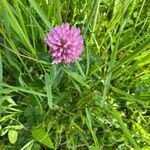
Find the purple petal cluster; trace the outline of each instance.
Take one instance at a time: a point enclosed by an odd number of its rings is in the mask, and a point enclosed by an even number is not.
[[[71,63],[75,61],[75,60],[79,60],[81,52],[83,51],[83,38],[80,33],[80,29],[76,27],[69,27],[71,26],[67,23],[64,23],[63,25],[57,26],[50,31],[47,35],[46,39],[46,43],[47,43],[50,49],[49,48],[49,53],[50,53],[53,59],[53,63]]]

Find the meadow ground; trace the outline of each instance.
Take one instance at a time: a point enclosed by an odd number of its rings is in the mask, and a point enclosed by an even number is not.
[[[61,150],[150,150],[150,0],[35,0],[0,0],[0,150],[48,150],[50,149]],[[84,40],[84,50],[81,56],[81,60],[71,64],[52,64],[52,59],[48,52],[48,48],[45,42],[46,33],[55,26],[63,23],[67,22],[72,26],[80,27]]]

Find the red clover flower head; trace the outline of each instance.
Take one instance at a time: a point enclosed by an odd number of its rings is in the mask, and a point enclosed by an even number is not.
[[[53,63],[71,63],[77,60],[79,60],[80,56],[81,52],[82,53],[84,45],[83,42],[83,38],[80,33],[80,29],[76,27],[69,27],[71,26],[67,23],[64,23],[63,25],[57,26],[50,31],[47,35],[46,40],[46,42],[50,49],[49,48],[49,53],[51,54],[53,61]]]

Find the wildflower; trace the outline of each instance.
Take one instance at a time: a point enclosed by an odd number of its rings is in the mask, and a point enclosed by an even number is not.
[[[47,35],[46,40],[46,42],[50,48],[49,51],[53,59],[53,63],[71,63],[75,61],[75,60],[79,60],[81,52],[83,51],[83,38],[80,34],[80,29],[76,27],[69,27],[71,26],[67,23],[64,23],[63,25],[57,26],[50,31]]]

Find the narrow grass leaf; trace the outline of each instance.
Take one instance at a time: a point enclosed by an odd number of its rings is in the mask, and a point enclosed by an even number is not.
[[[0,85],[2,85],[4,87],[10,88],[9,89],[14,91],[15,92],[22,92],[32,94],[34,95],[46,97],[47,95],[33,90],[32,89],[28,89],[24,87],[21,87],[11,86],[5,83],[0,83]]]
[[[116,119],[120,125],[121,129],[123,132],[129,143],[130,143],[136,148],[134,149],[140,150],[140,148],[135,141],[132,136],[130,132],[127,127],[126,127],[124,122],[123,121],[121,115],[120,117],[120,113],[113,109],[112,108],[110,113],[115,117],[113,118],[117,118]]]
[[[0,122],[3,122],[8,120],[12,118],[14,118],[12,117],[16,114],[11,114],[9,115],[5,115],[5,116],[0,118]]]
[[[138,99],[137,99],[131,95],[126,93],[126,92],[123,91],[111,85],[111,89],[116,93],[122,95],[124,95],[127,99],[128,100],[132,100],[130,101],[136,102],[140,104],[145,105],[145,104],[142,100]]]
[[[14,90],[12,89],[4,88],[0,90],[0,94],[8,94],[14,92]],[[0,86],[2,87],[1,83]]]
[[[34,56],[36,55],[36,53],[35,48],[34,50],[29,40],[24,33],[20,25],[15,16],[10,8],[9,4],[6,0],[2,0],[3,7],[5,7],[8,12],[9,16],[9,19],[12,27],[18,35],[26,47],[28,47],[30,51],[31,51]]]
[[[54,4],[53,10],[55,13],[55,17],[58,23],[62,23],[62,18],[61,14],[62,4],[59,0],[53,0],[53,6]]]
[[[111,73],[126,63],[130,61],[134,60],[135,57],[147,49],[150,48],[150,39],[149,39],[143,43],[138,49],[133,52],[128,56],[124,57],[119,63],[118,61],[118,64],[113,67],[108,73],[109,75]]]
[[[91,115],[88,109],[86,107],[85,112],[86,110],[86,115],[87,119],[86,117],[86,123],[90,131],[93,138],[93,140],[95,144],[96,148],[99,148],[98,140],[92,128],[92,124]]]
[[[82,92],[80,87],[73,79],[71,80],[73,84],[77,91],[81,94]]]
[[[86,109],[86,113],[88,124],[89,122],[89,126],[92,130],[91,120],[91,116],[90,113],[86,107],[85,111]]]
[[[50,28],[51,26],[51,25],[47,18],[46,17],[46,16],[43,11],[40,7],[38,3],[34,0],[29,0],[30,3],[39,15],[45,24],[46,24],[47,28]]]
[[[52,108],[53,107],[52,96],[52,81],[50,76],[48,76],[50,75],[46,73],[45,76],[45,83],[47,95],[48,103],[49,107]]]
[[[86,78],[86,77],[82,68],[79,62],[77,60],[76,63],[75,63],[80,73],[85,80]]]
[[[81,132],[83,132],[81,133],[85,135],[85,132],[81,129],[79,125],[77,125],[74,121],[72,124],[75,128]]]
[[[72,77],[72,78],[83,86],[87,88],[88,89],[90,89],[90,86],[83,80],[82,76],[81,76],[75,72],[70,72],[66,71],[69,76]]]
[[[25,19],[23,18],[24,16],[22,14],[22,8],[19,7],[19,1],[18,0],[14,0],[14,5],[18,19],[20,23],[20,27],[21,26],[24,33],[28,40],[29,38],[27,30],[25,22]]]
[[[103,93],[102,102],[102,106],[105,106],[105,101],[107,97],[108,92],[110,87],[110,82],[112,77],[112,73],[111,73],[107,75],[105,80]],[[116,47],[113,48],[113,46],[110,47],[114,50],[113,51],[111,55],[111,59],[109,63],[109,66],[108,71],[112,69],[115,63],[117,52],[117,44]],[[111,39],[111,43],[113,43],[113,39],[111,33],[109,33],[110,39]]]
[[[86,61],[87,59],[86,64],[86,78],[88,76],[90,68],[90,59],[89,48],[90,47],[86,46]]]
[[[2,66],[3,68],[2,63],[1,51],[0,54],[0,82],[3,82],[3,69]],[[2,87],[0,84],[0,89],[1,91]]]
[[[34,142],[34,140],[32,140],[30,141],[23,146],[20,150],[31,150],[33,146]]]

